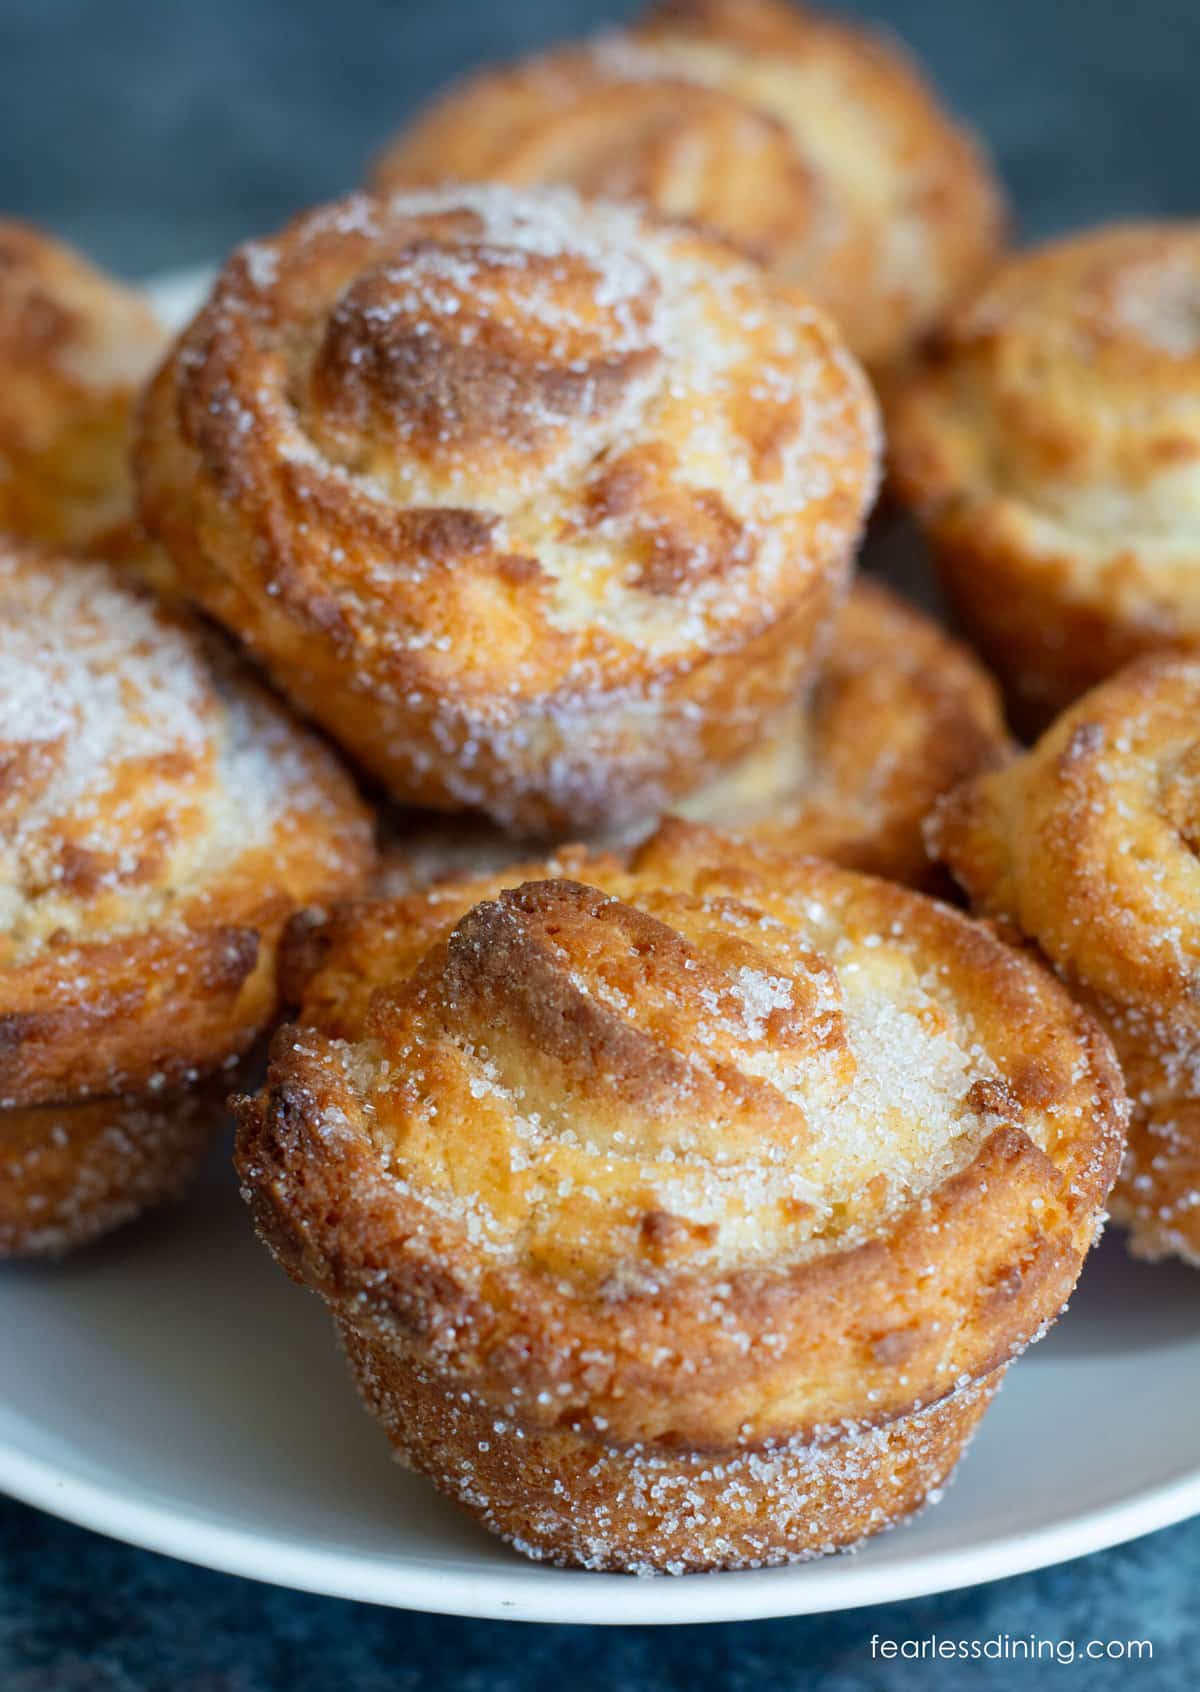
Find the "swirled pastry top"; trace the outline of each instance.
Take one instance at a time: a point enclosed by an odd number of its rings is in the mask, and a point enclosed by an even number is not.
[[[131,402],[165,346],[166,334],[142,296],[100,273],[66,247],[26,225],[0,220],[0,529],[51,544],[91,544],[130,519],[131,491],[128,461]]]
[[[567,189],[524,194],[496,185],[375,200],[362,196],[306,214],[278,237],[236,253],[149,391],[138,460],[143,514],[170,552],[188,590],[264,659],[281,687],[404,800],[445,809],[482,808],[511,828],[582,827],[643,814],[741,750],[808,671],[845,574],[876,477],[877,417],[865,380],[818,309],[707,239],[650,224],[632,208],[583,203]]]
[[[273,993],[274,962],[267,949],[295,904],[356,887],[370,862],[370,819],[329,753],[300,730],[213,645],[100,565],[0,548],[0,1094],[30,1103],[63,1096],[69,1070],[73,1092],[136,1084],[150,1061],[160,1078],[198,1064],[226,1039],[222,1059],[255,1031],[254,1013]]]
[[[863,381],[820,316],[799,296],[771,286],[710,242],[649,225],[630,209],[583,205],[565,190],[524,197],[499,187],[350,200],[303,217],[277,238],[236,253],[168,368],[170,420],[206,475],[254,511],[260,524],[289,525],[284,556],[264,551],[243,561],[273,595],[301,602],[314,622],[350,639],[369,625],[375,649],[368,661],[399,688],[431,677],[502,695],[546,692],[576,667],[621,669],[638,648],[682,655],[766,620],[806,574],[826,528],[856,522],[874,486],[875,417]]]
[[[1040,946],[1065,974],[1113,1006],[1139,1009],[1153,1025],[1196,1024],[1200,948],[1200,660],[1160,654],[1133,664],[1067,710],[1028,754],[967,784],[946,800],[932,822],[931,843],[984,911],[1011,923]]]
[[[351,1288],[368,1260],[414,1312],[424,1299],[439,1304],[436,1345],[469,1351],[484,1343],[471,1313],[480,1299],[537,1354],[571,1330],[580,1344],[675,1353],[680,1328],[694,1335],[693,1371],[715,1344],[756,1376],[795,1366],[795,1346],[838,1355],[787,1409],[791,1427],[845,1399],[845,1369],[875,1369],[880,1405],[896,1408],[1006,1357],[1070,1238],[1089,1235],[1117,1153],[1119,1080],[1105,1041],[1048,974],[951,910],[905,890],[816,861],[764,853],[683,824],[670,824],[630,860],[579,854],[395,901],[347,907],[324,932],[302,931],[297,975],[312,971],[298,1026],[278,1036],[269,1093],[248,1111],[242,1160],[269,1236],[302,1239],[309,1273]],[[1009,1294],[997,1295],[978,1255],[1012,1246],[1033,1218],[1039,1233]],[[660,1417],[674,1415],[679,1358],[659,1371]],[[860,1325],[866,1310],[871,1333],[904,1328],[872,1358]]]
[[[889,438],[899,487],[933,524],[961,527],[981,546],[1052,562],[1063,578],[1063,594],[1101,599],[1115,616],[1193,635],[1200,634],[1200,590],[1196,576],[1194,525],[1200,513],[1200,223],[1117,225],[1056,242],[1010,260],[974,300],[949,321],[925,364],[895,401]]]
[[[950,300],[974,283],[1000,247],[1004,221],[1000,194],[978,149],[942,110],[896,44],[781,0],[681,0],[656,8],[633,28],[472,76],[441,97],[391,144],[375,165],[374,182],[384,190],[454,179],[570,183],[586,194],[640,200],[664,214],[708,225],[781,275],[801,283],[836,316],[854,350],[873,365],[893,360],[937,318]]]

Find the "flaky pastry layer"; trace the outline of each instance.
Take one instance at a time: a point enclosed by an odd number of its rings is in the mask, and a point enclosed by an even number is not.
[[[979,146],[943,111],[913,65],[893,41],[781,0],[678,0],[655,7],[631,28],[474,74],[439,96],[378,158],[372,181],[383,192],[456,180],[569,184],[587,195],[634,200],[712,229],[787,280],[801,284],[836,317],[854,351],[876,369],[897,363],[962,292],[978,281],[1000,251],[1005,222],[1002,196]]]
[[[149,574],[159,568],[152,550],[134,529],[129,458],[133,402],[166,345],[166,333],[141,295],[99,272],[67,247],[27,225],[0,219],[0,530],[47,545],[111,552]]]
[[[55,1257],[80,1247],[130,1221],[144,1211],[181,1195],[191,1181],[217,1126],[224,1119],[223,1096],[230,1079],[215,1078],[188,1089],[75,1102],[0,1109],[0,1258]]]
[[[323,745],[296,727],[209,638],[101,565],[2,547],[0,551],[0,1009],[0,1107],[29,1107],[184,1086],[245,1048],[271,1015],[276,1001],[275,950],[283,925],[296,907],[357,889],[372,862],[371,821],[352,785]]]
[[[1108,1027],[1123,1068],[1133,1109],[1127,1159],[1112,1197],[1113,1214],[1131,1227],[1135,1246],[1149,1256],[1172,1252],[1200,1264],[1200,1011],[1195,993],[1200,954],[1200,660],[1159,654],[1139,661],[1076,702],[1028,753],[1003,769],[970,782],[945,801],[932,824],[931,842],[982,912],[1004,922],[1042,948],[1074,992]]]
[[[784,1442],[769,1449],[688,1450],[613,1446],[565,1427],[547,1429],[516,1415],[499,1417],[488,1402],[429,1371],[388,1341],[373,1341],[348,1321],[339,1330],[363,1402],[384,1428],[400,1461],[424,1474],[478,1522],[532,1558],[593,1570],[645,1574],[760,1567],[807,1560],[857,1545],[937,1500],[1006,1372],[958,1387],[937,1403],[880,1425],[846,1429],[818,1443]]]
[[[1129,660],[1151,649],[1200,646],[1200,609],[1195,532],[1200,496],[1200,223],[1121,224],[1051,243],[1010,260],[942,330],[923,365],[889,401],[889,443],[894,484],[928,529],[950,599],[973,639],[1005,683],[1022,725],[1040,729],[1060,709]]]
[[[811,854],[924,889],[941,892],[948,878],[928,857],[922,829],[936,801],[960,782],[1002,760],[1009,743],[997,688],[968,651],[877,581],[859,577],[839,614],[828,654],[815,687],[807,688],[762,742],[734,766],[675,805],[676,814],[785,851]],[[387,894],[409,891],[450,875],[482,874],[534,856],[548,846],[514,839],[483,820],[440,817],[431,813],[400,813],[391,820],[376,889]],[[618,838],[627,841],[653,831],[654,822],[633,825]]]
[[[442,809],[477,808],[524,832],[605,825],[653,812],[746,747],[808,674],[834,610],[875,481],[876,419],[866,383],[819,310],[709,240],[650,224],[631,208],[584,205],[566,190],[521,195],[499,185],[347,201],[306,214],[280,235],[238,251],[150,389],[138,454],[142,514],[171,554],[188,591],[260,656],[281,687],[403,801]]]
[[[600,1446],[671,1452],[757,1450],[914,1414],[1002,1365],[1060,1311],[1094,1235],[1120,1153],[1125,1101],[1108,1041],[1045,970],[955,912],[909,891],[814,860],[787,858],[683,824],[670,824],[629,859],[581,854],[392,901],[364,901],[294,934],[289,987],[304,994],[298,1023],[276,1037],[269,1087],[240,1106],[238,1163],[260,1230],[289,1272],[316,1288],[368,1348],[380,1348],[541,1434],[563,1429]]]

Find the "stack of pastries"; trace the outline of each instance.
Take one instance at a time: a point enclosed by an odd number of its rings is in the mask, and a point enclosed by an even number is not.
[[[287,919],[298,907],[355,890],[370,866],[371,837],[368,813],[330,753],[284,714],[223,652],[208,651],[202,634],[102,564],[0,544],[0,814],[4,920],[0,946],[0,1253],[61,1252],[109,1229],[183,1185],[210,1137],[235,1064],[272,1019],[277,1001],[276,953]]]
[[[1062,1312],[1111,1202],[1142,1253],[1200,1259],[1200,1031],[1195,1013],[1200,671],[1187,551],[1199,428],[1200,244],[1187,227],[1125,226],[1006,259],[1004,201],[984,155],[894,45],[778,0],[673,0],[623,31],[481,74],[438,99],[378,156],[371,186],[238,248],[171,344],[142,300],[30,229],[0,229],[0,709],[0,1253],[58,1255],[183,1188],[232,1091],[240,1182],[266,1246],[329,1306],[363,1397],[400,1457],[530,1557],[641,1573],[766,1565],[852,1545],[936,1498],[1013,1359]],[[986,661],[854,564],[879,482],[885,433],[892,495],[927,529],[950,601]],[[255,1090],[247,1054],[274,1027],[266,1083]],[[1007,724],[1045,734],[1022,753]]]

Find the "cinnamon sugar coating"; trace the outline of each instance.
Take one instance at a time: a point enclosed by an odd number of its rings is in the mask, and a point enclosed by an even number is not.
[[[946,801],[934,820],[930,840],[980,909],[1041,947],[1073,992],[1107,1026],[1122,1065],[1132,1106],[1127,1157],[1112,1196],[1112,1214],[1130,1228],[1134,1250],[1151,1257],[1172,1253],[1200,1265],[1200,865],[1200,659],[1158,654],[1138,661],[1075,703],[1027,754],[999,771],[968,783]]]
[[[1002,195],[979,147],[943,109],[896,42],[783,0],[678,0],[654,7],[632,27],[471,75],[438,97],[388,147],[375,164],[372,182],[382,192],[455,180],[501,180],[512,184],[567,183],[588,195],[634,200],[714,230],[786,280],[800,284],[834,315],[854,352],[878,371],[900,361],[954,300],[981,279],[1002,246],[1005,219]]]
[[[1200,223],[1121,224],[1061,240],[1015,257],[944,327],[923,364],[889,403],[889,443],[894,484],[929,532],[946,590],[966,629],[1007,688],[1018,724],[1041,730],[1060,709],[1134,657],[1156,648],[1200,646],[1200,610],[1194,521],[1200,502]]]
[[[435,1375],[389,1340],[375,1340],[354,1324],[340,1323],[340,1338],[364,1403],[390,1437],[398,1461],[425,1474],[478,1521],[533,1559],[588,1569],[647,1575],[780,1565],[848,1549],[937,1501],[1006,1373],[1004,1366],[929,1406],[885,1423],[841,1431],[819,1441],[788,1441],[769,1448],[693,1451],[669,1446],[623,1447],[582,1439],[570,1428],[541,1427],[498,1415],[485,1399]]]
[[[31,1250],[50,1236],[44,1211],[54,1211],[54,1246],[72,1245],[141,1204],[151,1185],[170,1191],[199,1144],[198,1105],[169,1101],[235,1060],[267,1023],[277,1003],[275,953],[281,931],[295,907],[359,888],[372,862],[370,817],[327,750],[295,727],[216,645],[102,565],[26,552],[0,546],[0,1195],[0,1250]]]
[[[835,625],[831,646],[815,687],[805,689],[759,747],[675,806],[677,814],[783,851],[809,853],[930,891],[942,891],[949,878],[929,859],[921,828],[937,799],[967,777],[1002,760],[1009,743],[996,686],[968,651],[876,580],[861,577],[854,583]],[[441,818],[427,813],[402,813],[394,819],[377,886],[386,893],[409,891],[450,874],[481,874],[537,854],[537,845],[515,840],[482,821]],[[654,825],[645,823],[629,833],[646,834]]]
[[[998,691],[985,670],[939,626],[875,580],[861,577],[853,586],[838,619],[829,655],[810,697],[798,701],[775,735],[730,772],[678,805],[680,815],[781,851],[808,853],[926,890],[942,891],[942,878],[926,851],[921,827],[937,799],[961,780],[1002,760],[1009,742]]]
[[[129,454],[134,400],[166,345],[166,333],[141,295],[99,272],[69,248],[27,225],[0,219],[0,530],[53,547],[83,548],[113,554],[149,572],[163,567],[133,526]]]
[[[0,1109],[0,1258],[56,1257],[87,1244],[151,1208],[183,1195],[211,1142],[231,1078],[224,1074],[192,1087],[172,1091]]]
[[[303,999],[297,1025],[277,1035],[268,1088],[240,1105],[238,1163],[260,1230],[288,1271],[323,1293],[342,1327],[367,1397],[411,1460],[488,1524],[539,1555],[604,1567],[727,1566],[811,1555],[897,1519],[940,1483],[1003,1367],[1062,1307],[1094,1235],[1119,1154],[1124,1101],[1108,1041],[1046,972],[955,912],[909,891],[814,860],[782,856],[684,823],[671,823],[630,856],[566,851],[550,861],[401,898],[360,902],[293,930],[286,985]],[[669,1526],[645,1506],[644,1486],[687,1489],[719,1468],[712,1518],[690,1504]],[[725,1482],[750,1490],[741,1532]],[[523,1496],[514,1478],[527,1449],[535,1481]],[[483,1415],[493,1416],[492,1455],[477,1451]],[[818,1446],[832,1492],[816,1487]]]
[[[168,548],[188,592],[246,642],[284,690],[402,801],[446,810],[477,809],[524,833],[614,825],[655,811],[744,750],[802,683],[818,652],[876,482],[876,418],[867,385],[820,312],[704,237],[652,226],[630,207],[585,206],[566,190],[520,195],[495,185],[374,200],[362,195],[303,216],[277,237],[237,252],[149,391],[138,455],[142,515]]]

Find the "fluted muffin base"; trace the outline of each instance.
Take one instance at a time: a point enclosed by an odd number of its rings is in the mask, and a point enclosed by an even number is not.
[[[374,1338],[342,1319],[339,1334],[364,1404],[382,1424],[401,1462],[427,1476],[473,1518],[532,1558],[591,1570],[648,1574],[760,1567],[806,1560],[857,1544],[936,1501],[1002,1381],[1005,1367],[955,1390],[935,1404],[873,1427],[851,1424],[820,1442],[715,1451],[606,1445],[597,1434],[566,1427],[549,1431],[500,1412],[449,1378],[430,1373],[394,1344]]]

